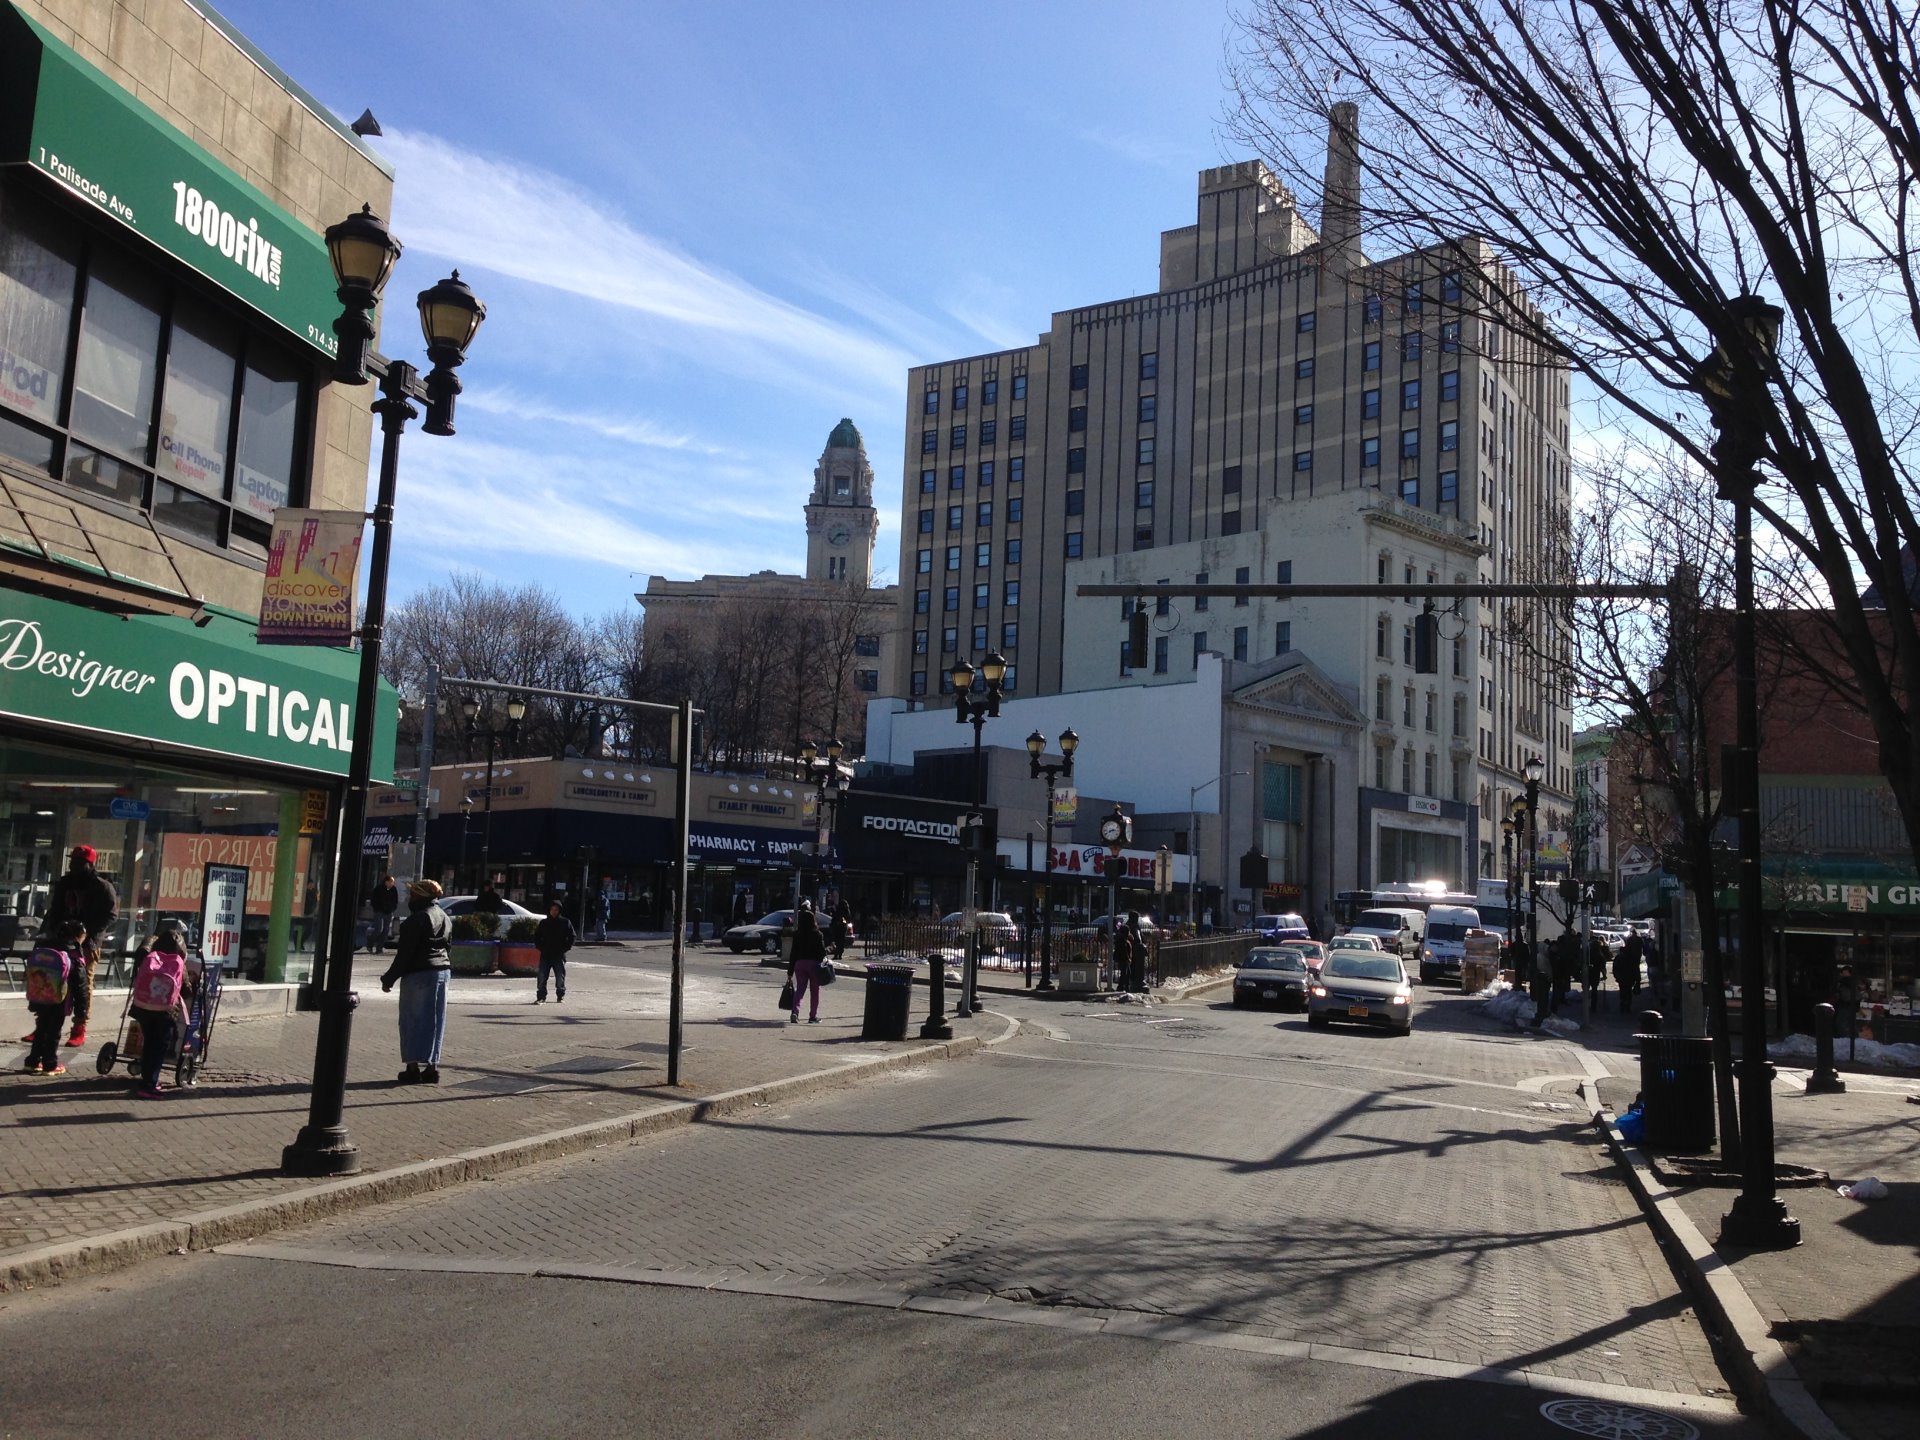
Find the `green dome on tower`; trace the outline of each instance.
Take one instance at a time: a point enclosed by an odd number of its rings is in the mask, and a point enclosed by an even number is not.
[[[864,443],[860,433],[850,418],[842,418],[832,431],[827,442],[828,448],[843,448],[864,450]]]

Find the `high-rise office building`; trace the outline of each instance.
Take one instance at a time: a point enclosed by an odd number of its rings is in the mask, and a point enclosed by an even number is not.
[[[1348,687],[1372,723],[1361,768],[1363,835],[1373,810],[1434,818],[1443,801],[1465,862],[1455,873],[1491,873],[1500,817],[1530,755],[1546,760],[1548,797],[1564,796],[1570,783],[1570,700],[1549,681],[1552,638],[1542,609],[1509,602],[1444,603],[1440,673],[1413,674],[1410,604],[1316,600],[1262,602],[1221,616],[1189,599],[1156,614],[1156,656],[1140,674],[1121,676],[1122,606],[1113,600],[1075,602],[1075,586],[1100,580],[1275,581],[1300,565],[1299,580],[1517,581],[1553,572],[1570,503],[1568,370],[1537,339],[1540,316],[1488,241],[1476,237],[1372,262],[1362,254],[1353,106],[1335,107],[1323,237],[1308,224],[1288,190],[1257,160],[1201,171],[1195,224],[1162,233],[1157,293],[1059,312],[1035,345],[918,367],[909,372],[900,572],[903,594],[893,694],[935,704],[953,659],[996,649],[1009,661],[1008,690],[1033,695],[1186,679],[1201,649],[1256,663],[1298,650]],[[1364,876],[1419,865],[1417,838],[1379,840],[1377,822]]]

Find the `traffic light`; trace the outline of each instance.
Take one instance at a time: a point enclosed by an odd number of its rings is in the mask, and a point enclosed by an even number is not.
[[[1136,599],[1129,621],[1129,669],[1144,670],[1148,663],[1148,612],[1143,600]]]
[[[1414,619],[1414,669],[1416,674],[1437,674],[1439,670],[1438,657],[1439,641],[1438,620],[1430,601]]]

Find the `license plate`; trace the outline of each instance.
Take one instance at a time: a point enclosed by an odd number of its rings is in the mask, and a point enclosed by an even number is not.
[[[1263,998],[1270,999],[1278,999],[1279,992],[1275,989],[1266,989],[1262,991]]]
[[[1350,1005],[1347,1012],[1350,1017],[1367,1017],[1370,1013],[1369,1008],[1364,1005]]]

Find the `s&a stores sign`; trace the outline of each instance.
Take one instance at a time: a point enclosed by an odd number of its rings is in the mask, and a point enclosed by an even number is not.
[[[140,615],[127,619],[18,592],[0,590],[0,715],[344,776],[352,743],[358,658],[348,651],[308,649],[291,656],[256,646],[251,623],[217,614],[203,629],[182,618]],[[398,702],[396,692],[383,683],[375,717],[373,779],[391,781]]]

